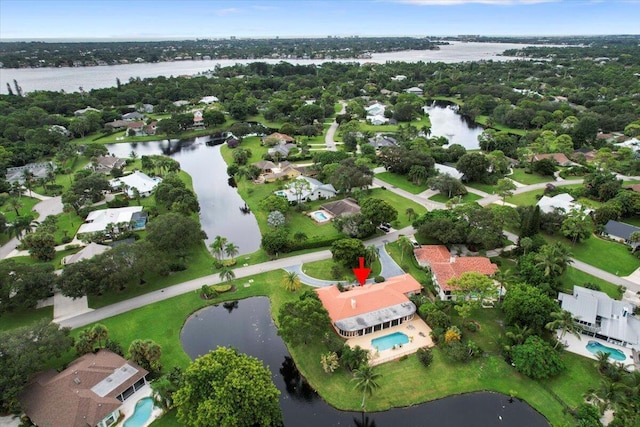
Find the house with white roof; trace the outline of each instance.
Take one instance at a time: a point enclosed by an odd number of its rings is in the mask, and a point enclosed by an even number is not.
[[[277,195],[285,197],[290,202],[297,202],[298,200],[309,201],[332,198],[336,196],[337,190],[330,184],[325,184],[316,179],[305,176],[298,176],[295,181],[289,184],[286,189],[273,192]],[[303,188],[300,194],[296,194],[295,183],[298,180],[303,180],[307,182],[309,187]]]
[[[454,167],[448,166],[443,164],[435,163],[434,167],[439,174],[447,174],[452,177],[456,179],[460,180],[463,178],[464,174],[460,172]]]
[[[408,89],[407,88],[405,92],[421,96],[423,95],[423,91],[421,88],[417,87],[412,87]]]
[[[162,180],[160,177],[151,177],[137,170],[131,174],[114,179],[110,181],[110,186],[115,190],[120,190],[124,184],[127,193],[129,197],[135,197],[134,189],[136,189],[141,197],[148,197]]]
[[[383,116],[386,109],[385,105],[378,102],[376,102],[364,108],[367,114],[367,116],[374,116],[381,115]]]
[[[559,293],[558,298],[561,304],[562,309],[570,312],[583,329],[594,336],[622,346],[632,346],[640,349],[640,320],[637,316],[633,315],[635,306],[629,302],[612,299],[606,294],[602,292],[585,288],[578,286],[574,286],[572,294]]]
[[[90,259],[107,251],[111,249],[110,246],[98,244],[94,242],[91,242],[81,250],[74,254],[66,256],[62,260],[62,265],[67,265],[75,263],[83,260]]]
[[[367,115],[366,117],[366,121],[373,125],[377,126],[389,123],[389,119],[380,114],[377,115]]]
[[[402,81],[406,79],[408,77],[404,75],[397,75],[393,77],[391,77],[391,80],[396,81]]]
[[[104,231],[112,224],[118,227],[123,228],[142,229],[146,220],[146,214],[142,213],[143,206],[128,206],[130,207],[102,209],[90,212],[85,221],[78,230],[77,236]]]
[[[219,102],[219,99],[215,96],[203,96],[199,101],[199,103],[203,103],[208,105],[217,102]]]
[[[538,201],[537,206],[539,206],[542,213],[549,213],[554,212],[555,209],[562,209],[566,214],[573,210],[580,211],[584,208],[579,204],[574,202],[574,198],[567,193],[562,193],[556,195],[552,197],[544,196]],[[585,213],[589,213],[593,210],[589,209],[585,209]]]

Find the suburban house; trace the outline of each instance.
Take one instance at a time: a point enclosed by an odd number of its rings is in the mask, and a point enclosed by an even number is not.
[[[292,149],[297,147],[296,143],[286,143],[284,144],[279,144],[272,147],[268,149],[268,154],[273,157],[287,158],[289,154]]]
[[[120,416],[120,406],[135,393],[147,385],[147,371],[135,363],[131,362],[108,350],[103,349],[95,353],[89,353],[71,362],[65,370],[59,373],[52,369],[39,375],[20,393],[19,399],[25,413],[33,423],[40,427],[108,427],[116,424]]]
[[[274,167],[271,173],[264,174],[263,178],[265,182],[273,182],[279,179],[288,180],[296,178],[303,174],[301,172],[295,165],[288,164],[290,163],[288,162],[281,162],[278,167]],[[281,165],[284,163],[287,165]]]
[[[219,101],[219,99],[215,96],[203,96],[199,101],[199,103],[203,103],[208,105]]]
[[[129,197],[135,197],[134,189],[136,188],[140,197],[148,197],[162,180],[160,177],[150,177],[142,172],[136,170],[133,173],[111,180],[109,185],[115,190],[120,190],[124,187],[126,192]]]
[[[332,325],[338,334],[345,338],[364,335],[399,325],[414,318],[416,307],[408,298],[421,292],[422,287],[410,274],[388,278],[385,282],[377,284],[367,284],[341,293],[336,285],[316,289],[319,298],[329,315]]]
[[[144,136],[144,133],[145,125],[144,121],[130,121],[132,122],[127,122],[126,127],[126,135],[131,136]]]
[[[402,81],[406,79],[408,77],[404,75],[397,75],[393,77],[391,77],[391,80],[396,81]]]
[[[86,166],[87,169],[91,169],[95,172],[99,172],[103,173],[108,174],[114,169],[121,169],[126,163],[126,159],[122,159],[115,156],[99,156],[94,160],[96,161],[91,163]]]
[[[102,245],[92,242],[76,253],[67,256],[62,259],[62,264],[67,265],[75,263],[86,259],[90,259],[97,255],[101,254],[112,248],[110,246]]]
[[[326,203],[319,207],[324,210],[330,214],[335,218],[344,217],[360,213],[361,209],[358,203],[354,198],[350,198],[343,199]]]
[[[559,292],[558,298],[563,310],[569,311],[584,330],[594,336],[622,346],[640,346],[640,319],[633,315],[635,306],[629,302],[612,299],[605,293],[578,286],[574,286],[572,295]]]
[[[55,171],[56,165],[52,162],[41,162],[37,163],[29,163],[23,166],[7,168],[6,173],[6,180],[10,183],[16,182],[20,184],[25,184],[25,172],[29,173],[33,179],[39,179],[46,178],[51,171]]]
[[[443,164],[435,163],[434,167],[439,174],[447,174],[452,177],[461,181],[464,175],[464,174],[460,172],[454,167],[448,166]]]
[[[100,112],[100,110],[94,108],[89,106],[88,106],[85,108],[74,111],[74,115],[77,117],[82,116],[88,112]]]
[[[326,199],[335,197],[338,191],[330,184],[325,184],[313,178],[302,176],[298,176],[295,180],[303,180],[307,182],[309,187],[303,188],[301,194],[296,194],[295,185],[295,181],[289,184],[286,189],[273,192],[277,195],[285,197],[290,202],[295,202],[299,200],[310,201],[321,199]]]
[[[367,114],[367,116],[384,116],[384,114],[386,107],[385,105],[376,101],[370,105],[364,108]]]
[[[406,89],[406,93],[414,94],[417,95],[421,96],[423,95],[423,91],[421,88],[417,87],[412,87],[408,89]]]
[[[425,245],[421,247],[414,249],[414,254],[419,265],[430,269],[432,274],[432,279],[440,297],[443,300],[455,300],[455,296],[451,293],[456,289],[449,284],[449,280],[460,277],[463,274],[469,272],[478,272],[488,276],[495,274],[498,269],[497,265],[492,263],[488,258],[479,256],[465,257],[460,257],[452,256],[446,246],[442,245]]]
[[[377,151],[385,147],[394,147],[398,145],[397,140],[393,137],[381,135],[377,135],[368,139],[367,143],[375,148]]]
[[[126,121],[138,121],[144,119],[144,115],[138,112],[131,112],[122,115],[122,119]]]
[[[270,161],[266,160],[262,160],[260,161],[252,164],[252,166],[254,166],[260,169],[261,173],[271,173],[273,169],[277,167],[276,164]],[[287,162],[281,162],[281,166],[284,163],[289,163]]]
[[[577,210],[578,211],[582,210],[582,206],[579,204],[574,202],[574,198],[567,193],[562,193],[556,195],[552,197],[544,196],[541,197],[537,204],[539,206],[542,213],[551,213],[556,209],[560,209],[567,213],[573,210]],[[588,208],[585,212],[586,214],[592,211]]]
[[[186,106],[190,104],[190,102],[185,100],[176,100],[178,101],[174,101],[173,104],[174,105],[177,107],[181,107]]]
[[[291,143],[295,142],[294,138],[288,135],[276,132],[273,133],[262,138],[262,142],[274,140],[277,141],[277,144],[284,144]]]
[[[205,126],[203,116],[203,112],[200,110],[196,110],[193,114],[193,127],[196,128],[202,128]]]
[[[77,234],[79,236],[86,234],[104,231],[108,229],[110,225],[127,229],[143,229],[146,224],[147,214],[142,212],[143,206],[130,206],[128,207],[103,209],[90,212],[85,221],[79,228]]]
[[[589,148],[583,147],[582,147],[573,151],[572,155],[571,155],[573,159],[578,159],[582,156],[584,156],[584,160],[588,162],[594,161],[596,158],[597,151],[594,150]]]
[[[612,220],[609,220],[605,225],[602,234],[608,237],[613,239],[624,243],[630,246],[634,252],[640,245],[640,241],[632,241],[630,236],[634,233],[640,233],[640,228],[625,223]]]
[[[555,161],[559,165],[564,167],[578,165],[578,164],[568,159],[566,155],[562,153],[550,153],[548,154],[537,154],[532,157],[532,162],[536,162],[545,159],[551,159]]]
[[[115,120],[112,122],[105,123],[105,128],[109,128],[108,129],[113,131],[125,129],[129,123],[128,121],[124,120]]]
[[[367,115],[366,117],[366,121],[373,125],[378,126],[389,123],[389,119],[385,117],[385,116],[381,114],[376,114],[378,115]]]

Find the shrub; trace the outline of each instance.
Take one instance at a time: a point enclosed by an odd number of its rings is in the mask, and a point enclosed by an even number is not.
[[[406,354],[404,355],[403,355],[397,360],[402,361],[403,361],[408,359],[408,355]]]
[[[326,332],[323,337],[322,341],[327,347],[331,352],[335,352],[336,354],[340,355],[344,346],[344,341],[335,334],[331,332]]]
[[[125,207],[129,206],[129,200],[124,199],[120,198],[116,198],[106,203],[109,208],[118,208]]]
[[[588,283],[584,283],[583,286],[584,287],[588,289],[597,290],[595,291],[600,291],[601,289],[600,285],[593,283],[592,283],[586,282]]]
[[[225,285],[215,285],[211,286],[216,292],[221,293],[227,292],[231,290],[232,286],[232,285],[227,284]]]
[[[374,281],[376,283],[381,283],[385,281],[385,278],[383,276],[377,275],[379,276],[375,276]]]
[[[217,297],[218,296],[218,292],[211,286],[207,285],[203,285],[201,288],[201,292],[202,296],[206,299],[212,299]]]
[[[433,355],[431,349],[428,347],[422,347],[417,350],[417,355],[418,359],[423,366],[428,367],[432,363],[433,359]]]
[[[478,329],[478,325],[472,321],[468,321],[470,322],[466,322],[465,327],[468,331],[472,332],[476,332]]]
[[[174,272],[183,271],[187,269],[187,265],[183,262],[176,261],[174,262],[169,263],[168,267],[171,272]]]
[[[446,343],[449,344],[453,342],[459,342],[461,339],[462,335],[460,329],[455,326],[450,326],[445,333],[444,338]]]
[[[332,373],[339,367],[339,363],[338,356],[335,352],[329,352],[321,355],[321,364],[323,369],[325,373]]]
[[[333,264],[331,268],[330,274],[333,279],[340,279],[342,275],[342,270],[341,266],[337,265],[338,264]]]

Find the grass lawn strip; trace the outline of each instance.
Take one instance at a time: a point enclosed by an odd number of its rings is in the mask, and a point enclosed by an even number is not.
[[[529,174],[525,173],[525,169],[519,168],[513,168],[513,174],[508,176],[510,178],[522,184],[529,185],[554,181],[554,178],[549,176],[544,176],[534,173]]]
[[[468,193],[460,198],[459,199],[457,195],[450,199],[458,203],[459,200],[462,203],[466,203],[475,201],[481,199],[482,197],[476,194],[472,193]],[[446,203],[450,200],[444,195],[439,193],[429,197],[429,200],[442,203]]]
[[[429,189],[426,183],[419,186],[408,180],[406,176],[391,172],[382,172],[375,175],[375,177],[387,183],[391,186],[394,186],[409,192],[413,194],[418,194]]]
[[[620,299],[620,293],[618,290],[618,286],[604,280],[596,277],[570,266],[565,271],[560,278],[560,282],[562,285],[563,292],[572,294],[574,285],[582,286],[586,283],[592,283],[600,286],[600,290],[615,299]]]

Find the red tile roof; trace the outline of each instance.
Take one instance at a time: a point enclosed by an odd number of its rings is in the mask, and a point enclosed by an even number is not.
[[[463,273],[475,271],[487,275],[492,275],[497,271],[498,267],[485,257],[452,257],[445,245],[426,245],[413,250],[419,264],[429,266],[441,288],[446,291],[454,289],[448,285],[448,281],[454,278],[460,277]]]
[[[294,142],[294,138],[288,135],[276,132],[267,136],[266,138],[270,138],[272,137],[276,138],[281,141],[286,142]]]
[[[352,317],[379,310],[410,301],[406,295],[411,292],[419,292],[422,287],[410,274],[393,277],[382,283],[365,285],[341,293],[336,286],[315,289],[323,305],[327,310],[333,323]]]
[[[450,258],[450,254],[448,249],[443,245],[425,245],[419,248],[414,249],[414,254],[419,264],[429,264],[439,262],[449,262]]]
[[[559,165],[565,165],[571,163],[571,162],[564,153],[551,153],[549,154],[538,154],[533,157],[533,161],[538,161],[544,159],[551,158],[555,160]]]

